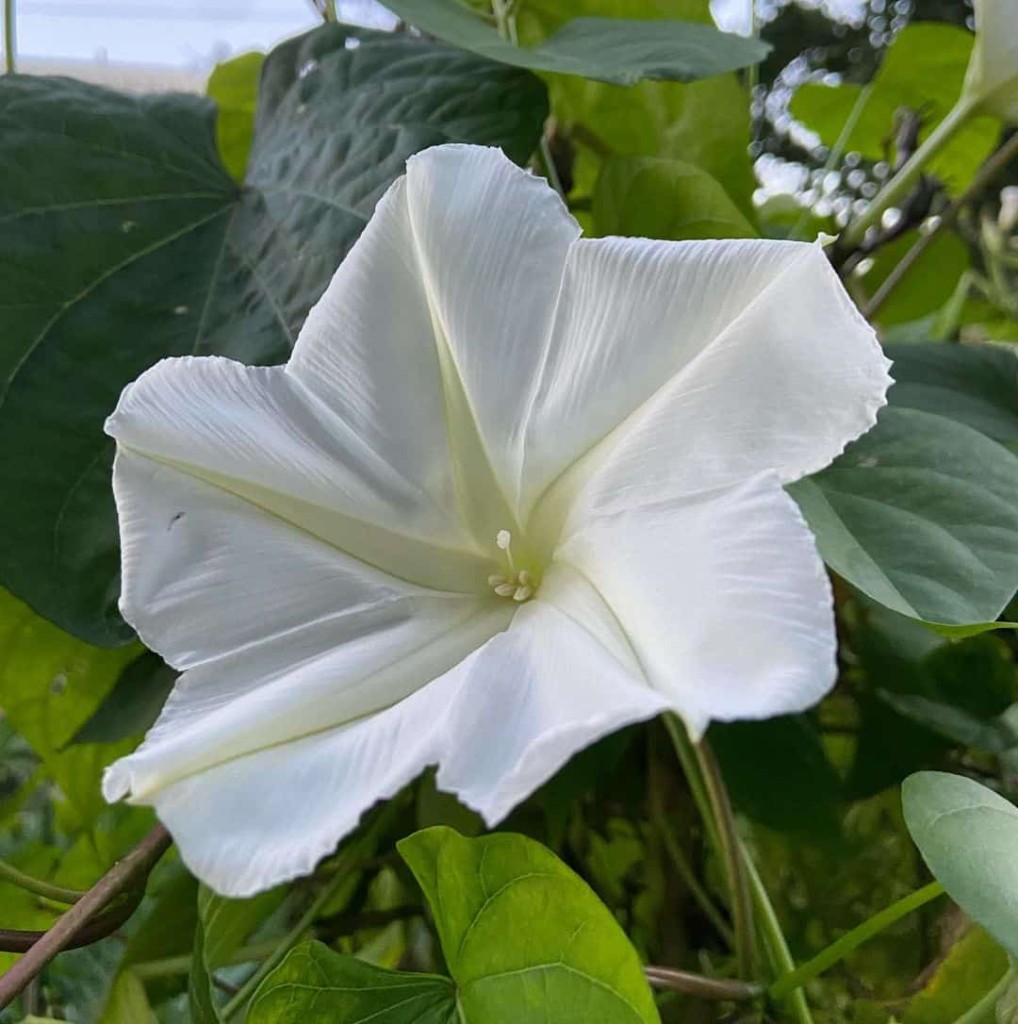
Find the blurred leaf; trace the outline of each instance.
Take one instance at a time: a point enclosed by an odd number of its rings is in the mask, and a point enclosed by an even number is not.
[[[259,52],[249,52],[215,65],[208,81],[206,93],[217,105],[216,136],[218,152],[226,168],[238,182],[243,182],[253,135],[259,79],[266,56]]]
[[[846,580],[878,602],[909,617],[954,625],[994,620],[1014,594],[1018,571],[1018,459],[972,428],[941,415],[895,406],[892,390],[891,405],[881,411],[877,426],[849,447],[829,468],[789,487],[817,538],[818,546],[827,564]]]
[[[1005,445],[1018,442],[1018,350],[1011,346],[939,344],[912,345],[887,346],[886,353],[894,362],[892,373],[894,378],[893,401],[898,407],[919,409],[961,422]]]
[[[955,233],[940,231],[914,266],[880,307],[874,318],[880,324],[892,325],[914,320],[936,312],[943,307],[945,299],[955,290],[962,275],[969,267],[969,251],[965,243]],[[880,248],[875,255],[872,267],[861,279],[864,289],[872,296],[879,287],[920,237],[918,229],[907,232]]]
[[[614,1024],[622,1021],[659,1022],[659,1018],[637,954],[611,914],[589,887],[546,848],[523,836],[502,833],[469,840],[446,828],[431,828],[400,841],[398,848],[419,882],[432,909],[449,971],[458,986],[457,1001],[462,1017],[492,1024],[514,1024],[531,1018],[553,1020],[558,1024]]]
[[[409,24],[446,42],[492,60],[530,70],[566,74],[629,86],[643,79],[691,80],[705,78],[760,62],[771,48],[758,40],[723,33],[712,26],[672,20],[651,21],[631,18],[577,17],[567,21],[537,47],[519,47],[501,38],[493,25],[473,13],[458,0],[385,0],[385,5]]]
[[[301,323],[409,155],[431,144],[455,141],[500,145],[518,162],[527,159],[538,141],[547,109],[545,89],[535,77],[413,36],[328,25],[280,45],[265,60],[253,148],[243,190],[227,174],[215,149],[215,107],[208,99],[181,95],[129,96],[66,79],[8,75],[0,79],[0,175],[5,183],[0,198],[0,304],[7,309],[0,347],[0,372],[8,383],[0,395],[0,444],[4,451],[0,513],[0,580],[51,620],[94,643],[121,644],[132,635],[117,613],[118,573],[117,529],[109,479],[112,445],[101,429],[123,386],[163,356],[217,353],[255,364],[285,360]]]
[[[97,742],[113,742],[142,735],[155,721],[172,688],[178,673],[164,663],[160,657],[152,652],[146,651],[123,669],[114,687],[103,699],[96,710],[71,739],[70,745]]]
[[[972,927],[951,948],[944,959],[919,992],[910,999],[903,1018],[903,1024],[952,1024],[974,1005],[998,983],[1009,967],[1008,955],[982,928]]]
[[[619,156],[608,159],[603,165],[593,197],[593,221],[596,235],[621,235],[675,240],[694,239],[756,237],[757,232],[735,205],[719,183],[702,169],[682,161],[656,158]]]
[[[127,743],[114,746],[86,745],[63,749],[113,686],[123,667],[138,653],[138,645],[115,651],[92,647],[66,634],[34,614],[29,608],[8,594],[0,590],[0,708],[39,757],[48,775],[57,783],[71,813],[70,826],[87,829],[105,807],[99,784],[103,767],[129,749]]]
[[[701,168],[717,180],[747,219],[755,217],[752,196],[756,183],[749,154],[750,132],[750,102],[747,90],[733,73],[690,84],[644,82],[628,88],[561,76],[547,76],[555,120],[576,148],[575,193],[592,194],[603,160],[609,155],[636,155],[678,159]],[[665,17],[711,23],[707,0],[571,0],[567,11],[558,0],[529,0],[518,13],[521,37],[532,43],[544,38],[561,26],[568,16],[587,15],[652,19]]]
[[[959,98],[973,43],[972,34],[957,26],[921,21],[904,27],[889,47],[845,147],[845,152],[857,152],[871,161],[892,160],[897,108],[905,107],[924,116],[925,135],[943,119]],[[927,170],[941,178],[952,192],[963,190],[997,141],[1000,126],[991,116],[971,119],[929,164]],[[791,100],[790,113],[819,134],[828,149],[836,143],[865,86],[849,84],[830,86],[810,83],[800,87]]]
[[[713,723],[708,736],[718,758],[735,807],[753,820],[780,831],[826,839],[838,835],[842,795],[841,783],[825,752],[819,733],[806,716],[794,715],[756,722]]]
[[[143,983],[132,971],[126,970],[119,973],[115,980],[105,1009],[99,1020],[99,1024],[157,1024],[157,1019],[149,1003]]]
[[[965,777],[938,772],[921,772],[908,778],[903,785],[902,796],[905,820],[910,833],[932,873],[944,886],[948,893],[971,918],[981,925],[1014,956],[1018,954],[1018,857],[1018,809],[991,790]]]
[[[432,975],[389,971],[334,952],[319,942],[308,942],[292,950],[278,967],[267,976],[252,1001],[246,1020],[248,1024],[361,1024],[369,1020],[375,1024],[454,1024],[461,1019],[457,1010],[455,986],[449,979]]]
[[[247,939],[275,912],[286,895],[287,887],[281,886],[247,899],[229,899],[218,895],[204,886],[199,886],[197,902],[198,916],[189,988],[191,1010],[197,1024],[217,1024],[220,1018],[212,985],[212,973],[227,964],[234,953],[242,947]]]

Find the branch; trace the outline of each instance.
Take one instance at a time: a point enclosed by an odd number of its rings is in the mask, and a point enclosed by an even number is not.
[[[140,900],[146,878],[156,863],[172,843],[169,833],[158,824],[140,843],[118,862],[70,909],[56,921],[52,927],[33,943],[25,954],[0,980],[0,1010],[9,1005],[58,953],[69,946],[102,916],[101,912],[122,894],[133,893]]]
[[[705,999],[735,1001],[751,1000],[760,996],[766,991],[764,987],[755,983],[734,979],[718,979],[676,969],[651,965],[644,967],[644,973],[652,986],[698,997]]]
[[[870,319],[878,311],[901,281],[916,264],[940,232],[955,221],[960,211],[1000,173],[1012,159],[1018,157],[1018,131],[984,163],[969,185],[944,211],[935,227],[917,240],[880,286],[863,310],[863,315]]]

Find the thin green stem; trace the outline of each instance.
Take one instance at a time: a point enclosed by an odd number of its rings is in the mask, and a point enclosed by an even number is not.
[[[176,956],[141,962],[131,965],[131,970],[141,981],[189,974],[194,964],[193,954],[182,954]],[[235,966],[264,960],[274,953],[278,945],[278,940],[272,940],[243,947],[235,951],[222,966]]]
[[[559,195],[565,199],[565,192],[560,178],[554,163],[547,137],[543,133],[539,145],[539,155],[544,172],[549,183]]]
[[[16,25],[15,0],[3,0],[4,45],[5,61],[5,72],[10,73],[16,72]]]
[[[709,894],[699,881],[671,826],[671,822],[664,806],[654,773],[652,772],[649,799],[651,819],[655,826],[656,833],[662,838],[665,849],[675,870],[704,914],[730,949],[735,949],[735,937],[734,932]]]
[[[833,170],[840,161],[847,147],[848,141],[854,131],[859,119],[869,100],[872,93],[872,85],[866,85],[860,92],[840,131],[839,135],[831,149],[822,169],[824,173]],[[811,211],[809,207],[804,207],[793,227],[789,237],[793,240],[800,240]]]
[[[794,970],[795,965],[773,906],[760,876],[747,850],[743,846],[741,852],[756,912],[756,918],[768,952],[774,973],[784,974]],[[788,1007],[798,1024],[815,1024],[803,991],[797,988],[788,997]]]
[[[920,259],[941,232],[953,224],[962,208],[978,196],[995,177],[1018,156],[1018,133],[1016,133],[984,163],[963,193],[954,200],[942,214],[935,227],[921,236],[894,268],[874,294],[862,312],[869,319],[877,312]]]
[[[843,235],[843,246],[848,249],[857,248],[863,240],[867,231],[878,223],[884,212],[905,197],[912,188],[928,164],[967,122],[974,109],[970,101],[960,99],[946,116],[911,157],[868,205],[863,213],[848,225]]]
[[[740,842],[731,805],[719,766],[705,739],[694,747],[700,771],[716,824],[720,843],[718,851],[725,864],[735,936],[735,948],[739,973],[746,977],[754,977],[756,966],[756,951],[751,898],[740,848]]]
[[[932,882],[883,909],[827,947],[806,963],[782,975],[768,990],[772,998],[779,999],[800,988],[841,960],[859,946],[899,920],[944,893],[943,886],[938,882]]]
[[[82,891],[57,886],[35,878],[21,871],[0,858],[0,880],[8,882],[30,893],[55,902],[68,905],[74,904],[86,894]]]
[[[273,951],[259,966],[232,999],[227,1002],[221,1012],[222,1020],[227,1023],[243,1011],[265,977],[282,961],[285,956],[297,943],[347,880],[350,872],[363,860],[366,850],[375,848],[379,837],[390,824],[398,808],[398,802],[391,801],[379,812],[371,823],[359,837],[351,842],[340,852],[338,864],[334,873],[320,893],[293,927],[276,945]]]
[[[700,770],[694,746],[681,720],[675,714],[666,714],[662,718],[671,739],[707,834],[708,842],[712,848],[718,849],[720,842],[710,803]]]
[[[954,1024],[985,1024],[985,1022],[993,1020],[996,1004],[1006,992],[1009,986],[1016,977],[1016,971],[1013,966],[1005,974],[997,984],[972,1007],[956,1019]]]

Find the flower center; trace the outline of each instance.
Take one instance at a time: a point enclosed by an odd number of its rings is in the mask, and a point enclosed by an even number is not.
[[[521,603],[531,598],[536,590],[537,583],[532,573],[525,569],[518,569],[512,556],[512,538],[509,530],[500,530],[495,539],[497,547],[501,550],[507,571],[503,574],[493,574],[488,577],[488,584],[497,596]]]

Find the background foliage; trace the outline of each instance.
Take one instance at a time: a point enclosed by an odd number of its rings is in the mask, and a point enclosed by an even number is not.
[[[426,776],[378,812],[314,876],[246,901],[225,900],[199,887],[172,852],[154,870],[142,906],[111,936],[60,956],[0,1020],[135,1024],[308,1022],[699,1021],[745,1019],[922,1024],[1018,1019],[1018,992],[1003,981],[1018,947],[1016,849],[1018,777],[1018,369],[1018,245],[1001,189],[1018,181],[1018,160],[972,188],[983,162],[1010,139],[998,120],[976,117],[932,160],[892,217],[857,244],[831,250],[851,292],[885,340],[897,381],[876,427],[824,471],[791,487],[835,576],[841,673],[838,689],[810,714],[712,727],[708,739],[794,962],[842,943],[828,970],[801,989],[737,992],[724,864],[713,851],[662,722],[626,730],[583,752],[506,822],[507,835],[481,837],[481,822]],[[796,237],[843,230],[955,103],[972,47],[971,10],[958,0],[871,0],[858,24],[789,2],[764,12],[759,41],[716,35],[703,0],[523,0],[485,20],[452,0],[395,0],[389,6],[415,30],[381,33],[334,24],[216,68],[205,96],[126,96],[68,79],[0,78],[0,635],[0,863],[60,887],[85,890],[153,824],[149,811],[101,802],[101,769],[137,742],[171,687],[174,673],[135,639],[117,612],[117,531],[109,484],[112,448],[100,429],[122,386],[164,355],[221,353],[255,364],[284,360],[303,318],[409,154],[445,140],[494,144],[559,184],[588,233],[672,238]],[[0,870],[0,927],[45,929],[62,904],[13,884]],[[931,870],[955,898],[913,907],[854,948],[844,935],[931,880]],[[647,986],[641,964],[676,967],[725,986],[728,1000]],[[935,223],[938,232],[885,299],[880,288]],[[767,983],[791,970],[773,940],[756,976]],[[759,186],[759,175],[792,174],[796,199]],[[489,906],[484,894],[503,885],[512,896]]]

